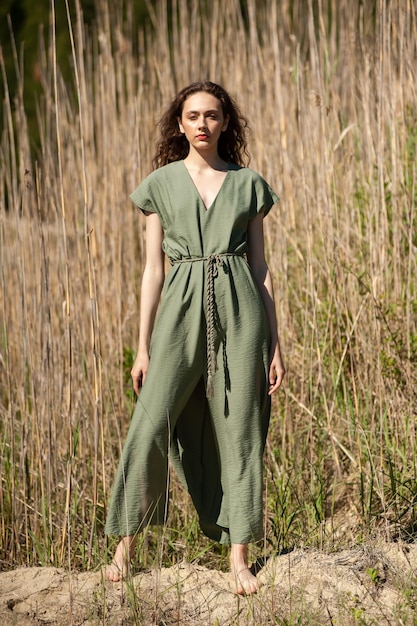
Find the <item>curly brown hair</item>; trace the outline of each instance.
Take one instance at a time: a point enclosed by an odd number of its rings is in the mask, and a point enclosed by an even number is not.
[[[203,82],[194,82],[181,90],[167,108],[159,122],[160,138],[157,143],[155,155],[152,160],[153,168],[156,169],[172,162],[185,159],[189,152],[189,144],[184,134],[180,132],[178,121],[181,117],[184,103],[188,97],[196,93],[203,92],[211,94],[219,100],[222,106],[223,116],[229,116],[227,129],[220,136],[218,144],[218,154],[226,162],[244,166],[250,162],[250,156],[247,149],[246,134],[248,122],[235,102],[222,86],[209,81]]]

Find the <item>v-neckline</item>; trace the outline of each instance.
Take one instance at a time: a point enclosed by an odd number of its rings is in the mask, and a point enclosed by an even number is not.
[[[216,201],[222,189],[229,174],[230,170],[230,165],[228,162],[227,167],[226,174],[211,204],[207,207],[195,182],[191,175],[191,174],[186,165],[183,159],[182,163],[192,184],[205,213],[209,213]]]

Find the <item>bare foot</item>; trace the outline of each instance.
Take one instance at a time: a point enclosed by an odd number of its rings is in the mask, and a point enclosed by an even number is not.
[[[231,567],[231,571],[236,587],[236,593],[240,595],[250,595],[257,592],[259,588],[259,582],[249,569],[248,560],[248,548],[247,544],[232,544],[230,557]]]
[[[236,593],[240,595],[250,595],[257,592],[259,588],[258,582],[255,576],[251,572],[248,567],[234,574],[235,583],[236,587]]]
[[[114,582],[118,582],[125,579],[128,574],[128,568],[121,568],[113,561],[111,564],[107,565],[103,568],[103,571],[105,579]]]
[[[128,576],[130,568],[130,562],[133,555],[136,543],[136,537],[129,536],[121,539],[117,547],[111,564],[104,567],[103,572],[105,579],[114,582],[118,582],[124,579]]]

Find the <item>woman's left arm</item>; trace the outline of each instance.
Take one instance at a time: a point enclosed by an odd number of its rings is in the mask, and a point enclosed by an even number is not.
[[[283,380],[285,373],[285,369],[282,358],[278,333],[273,288],[271,276],[265,259],[264,248],[263,215],[260,214],[250,221],[248,228],[248,251],[247,255],[249,264],[255,281],[259,290],[266,312],[269,324],[270,332],[270,350],[269,381],[269,395],[275,392],[280,386]]]

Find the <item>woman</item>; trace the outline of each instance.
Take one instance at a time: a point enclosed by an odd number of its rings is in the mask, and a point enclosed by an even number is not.
[[[237,594],[250,594],[258,591],[258,583],[248,566],[248,543],[262,538],[262,458],[269,421],[271,395],[279,388],[285,373],[279,345],[272,284],[264,256],[263,218],[278,198],[259,174],[241,165],[247,153],[244,134],[246,122],[225,89],[211,82],[192,83],[180,92],[168,108],[160,123],[161,137],[154,160],[155,169],[132,194],[132,200],[146,215],[146,263],[142,282],[138,354],[131,372],[138,400],[120,462],[106,525],[106,533],[122,536],[111,564],[105,568],[105,578],[116,582],[127,574],[137,535],[147,524],[162,524],[166,518],[169,458],[192,497],[204,534],[222,543],[231,543],[230,561]],[[164,253],[169,257],[172,266],[164,281]]]

